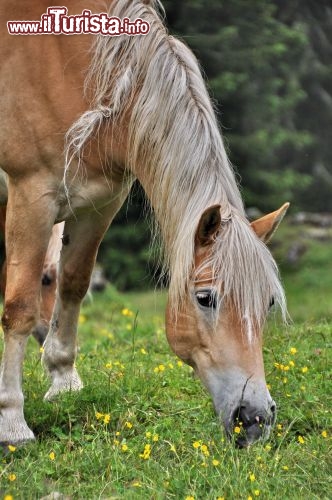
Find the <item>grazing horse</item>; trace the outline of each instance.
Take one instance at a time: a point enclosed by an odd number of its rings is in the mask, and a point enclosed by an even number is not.
[[[32,333],[38,342],[42,345],[45,340],[48,330],[54,306],[57,281],[57,269],[60,257],[61,248],[62,244],[61,240],[63,232],[64,224],[60,223],[53,226],[52,232],[46,254],[43,268],[41,281],[40,314],[39,320],[32,331]],[[2,295],[5,296],[6,280],[6,260],[2,267],[0,279],[0,290]],[[0,206],[0,229],[3,235],[5,234],[6,206]]]
[[[161,6],[158,0],[116,0],[108,2],[109,15],[119,19],[142,20],[150,25],[149,34],[136,36],[51,35],[11,36],[4,29],[8,20],[39,20],[50,4],[45,0],[26,2],[2,0],[1,19],[0,165],[9,178],[6,229],[7,279],[3,316],[4,346],[0,383],[0,442],[11,443],[25,442],[35,437],[24,419],[21,380],[26,340],[39,319],[39,298],[44,260],[54,222],[65,221],[56,300],[50,327],[44,346],[43,360],[51,379],[51,386],[45,397],[49,401],[62,392],[81,389],[82,383],[75,366],[77,324],[81,302],[87,290],[100,241],[128,194],[134,179],[140,181],[152,206],[164,249],[163,262],[169,277],[169,298],[166,315],[167,337],[174,352],[193,368],[212,395],[215,408],[229,435],[238,419],[243,423],[243,434],[237,442],[241,447],[268,436],[275,417],[276,406],[266,387],[262,355],[262,331],[271,303],[279,304],[284,315],[286,311],[284,294],[273,258],[265,245],[287,210],[288,204],[249,225],[233,171],[227,158],[215,115],[196,58],[185,45],[168,34],[160,16]],[[77,15],[87,8],[96,13],[103,10],[103,1],[70,0],[69,15]]]

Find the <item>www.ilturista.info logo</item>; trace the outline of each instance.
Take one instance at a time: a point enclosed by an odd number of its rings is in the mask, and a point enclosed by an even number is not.
[[[24,35],[63,34],[67,35],[84,34],[99,34],[107,36],[114,36],[127,35],[131,36],[148,34],[150,30],[150,24],[139,18],[132,22],[129,18],[120,19],[117,17],[109,17],[107,13],[94,14],[89,10],[83,10],[81,15],[68,16],[68,10],[66,6],[48,7],[47,13],[42,15],[40,21],[7,21],[8,32],[13,35]]]

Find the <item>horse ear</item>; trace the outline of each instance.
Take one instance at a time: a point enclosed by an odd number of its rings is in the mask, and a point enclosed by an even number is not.
[[[195,239],[196,245],[205,246],[211,244],[214,240],[221,227],[221,215],[220,211],[221,207],[220,205],[214,205],[205,210],[202,215],[200,219]]]
[[[285,203],[281,208],[255,221],[251,223],[251,226],[259,238],[266,243],[270,240],[280,223],[284,217],[289,207],[290,203]]]

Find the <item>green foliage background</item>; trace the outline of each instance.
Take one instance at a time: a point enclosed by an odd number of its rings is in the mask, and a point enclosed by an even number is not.
[[[200,62],[220,120],[227,149],[238,175],[246,205],[258,207],[263,213],[274,209],[286,201],[292,202],[292,210],[332,211],[332,172],[331,163],[332,149],[330,145],[332,114],[332,6],[328,0],[208,0],[164,0],[167,24],[171,33],[181,38],[196,54]],[[153,282],[151,277],[157,266],[148,249],[149,235],[148,223],[142,211],[142,191],[136,190],[132,204],[126,205],[117,217],[101,248],[100,258],[111,281],[123,290],[133,288],[146,288]]]

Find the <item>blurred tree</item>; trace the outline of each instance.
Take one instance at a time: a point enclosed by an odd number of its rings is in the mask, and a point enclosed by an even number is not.
[[[296,203],[299,192],[311,183],[311,176],[302,169],[302,155],[306,154],[315,141],[309,130],[296,128],[296,112],[298,104],[305,99],[306,95],[301,83],[303,55],[308,47],[308,38],[304,24],[289,25],[278,18],[277,5],[271,0],[233,0],[229,2],[217,0],[183,0],[180,5],[168,0],[169,21],[175,31],[180,34],[196,53],[206,72],[212,94],[216,101],[231,159],[239,171],[244,197],[248,205],[256,205],[264,210],[269,210],[287,199]]]
[[[299,194],[299,204],[308,210],[325,211],[332,211],[332,149],[330,145],[332,134],[332,4],[330,0],[294,0],[290,2],[285,0],[275,0],[278,7],[277,16],[286,25],[294,27],[300,23],[304,28],[308,41],[301,58],[301,82],[306,98],[299,103],[296,112],[295,125],[297,129],[308,132],[314,140],[305,157],[302,157],[302,170],[309,173],[312,177],[313,181],[308,189],[302,190]]]

